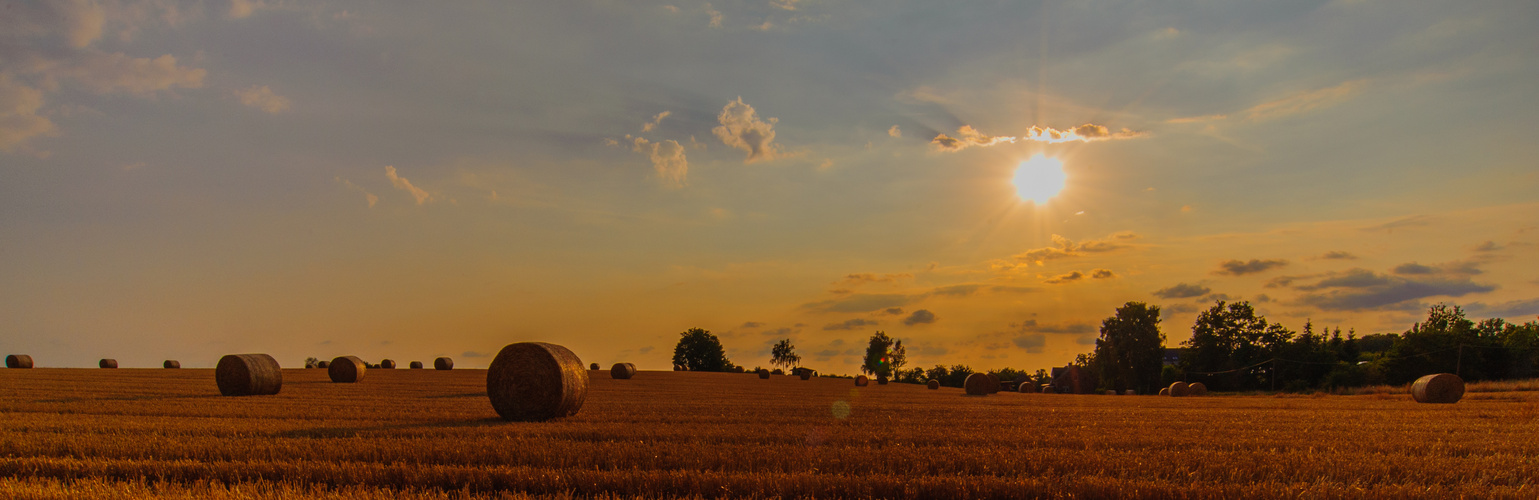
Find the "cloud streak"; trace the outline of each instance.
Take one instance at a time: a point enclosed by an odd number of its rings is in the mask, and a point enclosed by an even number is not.
[[[234,93],[243,105],[264,111],[270,114],[277,114],[288,110],[291,104],[290,100],[274,93],[269,87],[265,86],[254,86],[244,89],[235,90]]]
[[[1288,265],[1289,261],[1278,259],[1261,260],[1259,259],[1252,259],[1248,261],[1234,260],[1228,260],[1220,263],[1220,269],[1214,271],[1214,274],[1236,276],[1259,273]]]
[[[431,194],[417,187],[404,177],[399,176],[394,166],[385,166],[386,176],[396,188],[409,193],[415,198],[416,204],[421,205],[432,200]]]
[[[983,147],[1020,142],[1062,143],[1075,141],[1088,142],[1137,138],[1147,134],[1124,128],[1115,132],[1105,126],[1089,123],[1065,129],[1057,129],[1049,127],[1033,126],[1020,136],[993,136],[982,133],[970,125],[961,126],[954,137],[941,133],[931,140],[931,149],[944,152],[956,152],[971,147]]]

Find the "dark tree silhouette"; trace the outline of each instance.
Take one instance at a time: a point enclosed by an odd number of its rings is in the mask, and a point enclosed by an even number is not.
[[[1130,301],[1117,309],[1115,315],[1103,320],[1095,350],[1096,369],[1102,384],[1118,390],[1135,389],[1142,394],[1150,394],[1158,391],[1163,360],[1165,336],[1159,329],[1160,306],[1150,306],[1144,303]]]
[[[781,366],[790,369],[800,364],[801,357],[795,353],[795,348],[789,339],[784,339],[776,344],[772,349],[772,356],[771,361],[772,365]]]
[[[697,328],[693,328],[681,333],[681,338],[674,351],[673,363],[676,368],[691,371],[698,371],[721,372],[731,370],[734,366],[727,358],[718,337],[703,329]]]

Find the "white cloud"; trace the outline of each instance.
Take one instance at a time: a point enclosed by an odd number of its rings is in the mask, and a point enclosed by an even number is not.
[[[714,28],[718,28],[722,27],[723,17],[722,13],[714,8],[710,3],[705,3],[705,9],[710,19],[709,26]]]
[[[685,184],[688,170],[688,164],[684,147],[674,140],[665,140],[657,142],[651,142],[644,138],[627,136],[632,142],[634,151],[648,155],[659,177],[670,187],[681,187]]]
[[[392,166],[386,166],[386,177],[390,179],[392,183],[395,187],[411,194],[415,199],[417,204],[421,205],[428,201],[432,201],[432,196],[427,192],[413,185],[406,178],[398,176],[396,168]]]
[[[44,103],[43,92],[16,81],[7,74],[0,73],[0,150],[9,153],[24,149],[25,142],[35,137],[57,135],[58,131],[54,123],[46,117],[39,115],[38,111]]]
[[[898,125],[893,125],[887,132],[890,137],[898,138],[902,136],[901,130]]]
[[[242,104],[272,114],[280,113],[289,109],[290,105],[290,100],[274,93],[269,87],[264,85],[233,91]]]
[[[772,160],[783,156],[777,145],[773,143],[776,134],[772,127],[779,121],[775,118],[759,119],[755,110],[739,97],[726,105],[717,118],[722,125],[712,129],[713,133],[728,146],[746,151],[745,163],[752,163],[765,160]]]
[[[665,111],[653,116],[652,120],[643,124],[642,128],[642,132],[650,132],[659,125],[663,119],[671,115],[671,111]]]
[[[993,136],[987,135],[968,125],[964,125],[958,129],[956,138],[941,133],[931,140],[932,148],[939,151],[954,152],[970,147],[978,146],[982,147],[1026,141],[1057,143],[1074,141],[1087,142],[1137,138],[1147,134],[1124,128],[1114,133],[1107,127],[1091,123],[1060,130],[1048,127],[1033,126],[1024,134],[1018,137],[1012,136]]]

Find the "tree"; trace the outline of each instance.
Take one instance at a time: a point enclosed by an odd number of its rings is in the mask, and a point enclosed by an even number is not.
[[[1158,391],[1163,363],[1165,337],[1159,328],[1160,306],[1150,306],[1144,303],[1130,301],[1117,309],[1115,315],[1104,320],[1096,344],[1094,356],[1097,371],[1103,385],[1119,390],[1135,389],[1142,394],[1150,394]]]
[[[878,331],[870,337],[863,364],[861,368],[862,372],[881,378],[889,378],[893,372],[893,367],[889,356],[895,341],[882,331]]]
[[[673,362],[675,366],[688,371],[698,371],[721,372],[731,370],[734,366],[727,358],[718,337],[703,329],[697,328],[693,328],[681,333],[681,338],[674,351]]]
[[[1257,389],[1268,386],[1275,376],[1270,366],[1239,370],[1272,359],[1277,349],[1290,340],[1294,333],[1276,323],[1267,323],[1266,318],[1256,315],[1253,307],[1246,300],[1228,304],[1218,299],[1213,307],[1199,314],[1192,328],[1193,334],[1191,339],[1182,343],[1188,348],[1181,360],[1182,368],[1193,381],[1203,382],[1211,388],[1228,390]],[[1219,372],[1239,369],[1235,372],[1204,376],[1193,372]]]
[[[783,366],[786,368],[791,368],[797,366],[802,358],[794,352],[795,348],[790,339],[784,339],[776,344],[772,349],[772,357],[771,361],[772,365]]]
[[[901,341],[896,339],[893,346],[890,350],[887,357],[889,367],[892,373],[896,374],[901,372],[902,367],[907,364],[906,355],[906,350]]]

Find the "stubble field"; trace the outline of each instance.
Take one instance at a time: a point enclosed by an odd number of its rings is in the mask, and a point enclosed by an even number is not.
[[[856,389],[850,380],[680,372],[642,372],[630,380],[612,380],[606,370],[594,371],[587,402],[575,417],[541,424],[499,421],[485,397],[485,370],[370,370],[359,384],[330,384],[324,370],[285,369],[283,391],[277,396],[221,397],[209,369],[34,369],[0,371],[0,497],[7,498],[668,498],[1020,498],[1065,497],[1190,498],[1539,498],[1539,391],[1472,392],[1456,405],[1417,405],[1405,393],[1309,397],[1233,396],[1190,398],[1013,394],[967,397],[958,389],[897,384]]]

